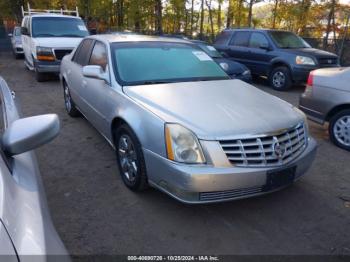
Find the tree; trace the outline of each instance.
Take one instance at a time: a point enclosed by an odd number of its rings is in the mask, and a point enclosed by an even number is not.
[[[200,37],[202,40],[203,36],[204,22],[204,0],[201,0],[201,8],[200,23]]]
[[[162,1],[160,0],[155,0],[155,28],[156,34],[161,34],[163,33],[162,24],[162,9],[163,9],[162,5]]]

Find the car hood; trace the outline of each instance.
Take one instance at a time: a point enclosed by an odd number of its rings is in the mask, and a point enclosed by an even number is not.
[[[36,37],[38,38],[33,38],[36,45],[37,46],[47,47],[65,49],[63,48],[71,49],[75,48],[80,42],[83,38],[73,37]]]
[[[283,51],[291,53],[298,55],[311,55],[317,58],[337,58],[337,55],[334,54],[323,50],[312,48],[300,48],[296,49],[283,49]]]
[[[262,134],[292,127],[296,125],[302,121],[304,116],[296,111],[291,105],[278,98],[268,94],[250,85],[239,80],[219,80],[217,81],[206,81],[175,83],[124,87],[124,92],[132,99],[158,116],[166,122],[178,123],[190,129],[201,139],[213,140],[228,139],[240,136]]]

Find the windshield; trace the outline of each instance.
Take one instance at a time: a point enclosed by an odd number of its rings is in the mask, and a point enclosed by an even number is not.
[[[34,17],[32,21],[32,33],[33,37],[84,37],[88,35],[88,32],[85,25],[81,19],[72,18],[66,17]]]
[[[283,48],[309,48],[310,46],[309,44],[300,37],[295,34],[291,32],[279,31],[271,31],[269,33],[274,41],[277,45],[278,47]]]
[[[134,43],[112,44],[112,54],[118,79],[125,85],[132,85],[149,84],[173,82],[198,81],[229,79],[226,73],[204,52],[189,45],[180,43],[140,42]]]
[[[206,53],[211,57],[214,58],[222,58],[222,55],[212,46],[204,44],[199,44],[199,47]]]

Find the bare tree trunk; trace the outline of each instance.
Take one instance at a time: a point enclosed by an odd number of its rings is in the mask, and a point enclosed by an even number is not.
[[[336,2],[336,0],[332,0],[331,7],[330,5],[330,10],[327,21],[327,26],[326,35],[324,39],[323,47],[326,48],[328,46],[328,42],[329,34],[331,30],[331,23],[335,8]]]
[[[236,24],[239,29],[241,25],[242,8],[243,4],[243,0],[238,0],[239,2],[238,11],[238,15],[235,17],[237,17]]]
[[[214,42],[214,37],[215,39],[214,32],[214,28],[213,19],[211,5],[211,0],[209,0],[209,3],[208,0],[206,0],[206,4],[208,8],[209,13],[209,17],[211,29],[211,41]]]
[[[117,24],[118,30],[122,30],[123,29],[124,19],[124,2],[123,0],[119,0],[118,2],[117,0]]]
[[[252,12],[253,6],[255,1],[254,0],[250,0],[249,3],[249,7],[248,20],[247,18],[248,22],[248,27],[251,27],[252,23]]]
[[[280,0],[275,0],[274,4],[273,15],[272,28],[275,29],[276,25],[277,12],[279,1]]]
[[[162,22],[162,1],[160,0],[155,0],[155,33],[161,35],[163,33]]]
[[[227,14],[226,28],[230,28],[232,26],[232,22],[233,12],[232,0],[229,0],[229,2]]]
[[[191,3],[191,15],[190,30],[190,35],[191,37],[193,36],[193,32],[194,16],[194,0],[192,0]]]
[[[204,0],[201,0],[201,9],[200,24],[200,39],[204,38],[203,37],[204,21]]]
[[[221,8],[222,0],[219,0],[218,3],[218,11],[217,22],[219,31],[221,31],[222,24],[221,13]]]

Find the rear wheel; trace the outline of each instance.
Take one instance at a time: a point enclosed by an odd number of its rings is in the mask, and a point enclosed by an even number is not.
[[[141,191],[145,190],[148,186],[146,170],[141,144],[139,142],[136,136],[129,126],[124,123],[115,130],[115,141],[116,153],[117,161],[121,177],[125,185],[130,189],[134,191]]]
[[[64,95],[65,107],[67,112],[69,116],[74,117],[78,117],[81,115],[79,111],[76,107],[74,102],[71,97],[69,89],[67,84],[65,82],[63,83]]]
[[[283,66],[280,66],[273,69],[270,74],[269,77],[270,86],[274,89],[280,91],[285,91],[289,89],[292,85],[292,83],[289,69],[287,67]]]
[[[329,132],[330,138],[333,143],[339,147],[344,149],[350,151],[350,109],[346,109],[339,112],[332,116],[329,122]]]

